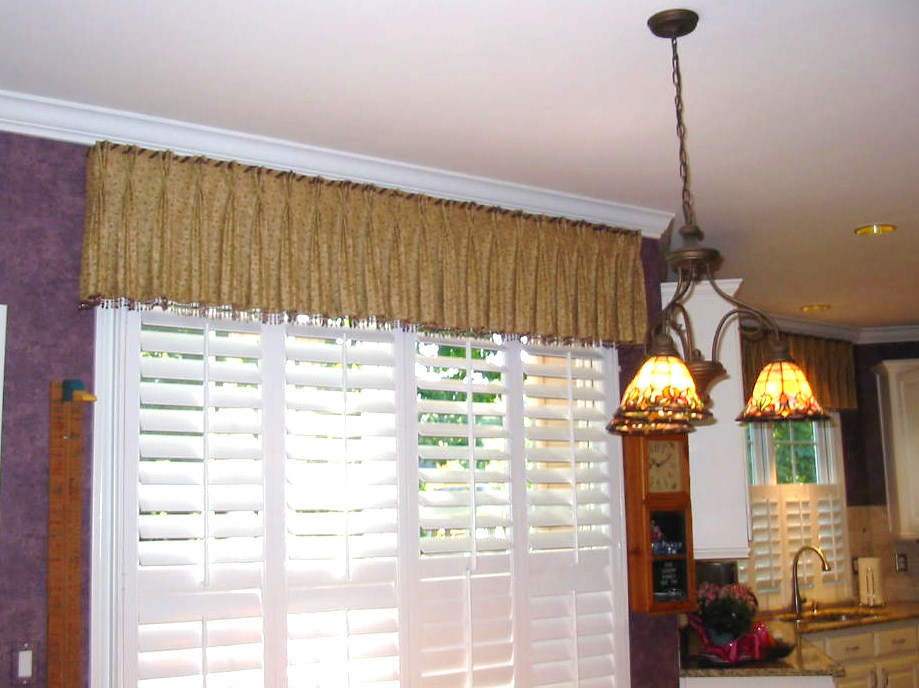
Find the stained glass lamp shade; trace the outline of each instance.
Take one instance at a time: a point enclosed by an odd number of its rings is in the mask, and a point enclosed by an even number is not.
[[[790,356],[785,346],[778,344],[775,354],[760,373],[755,383],[751,396],[747,402],[744,411],[735,419],[741,422],[766,422],[804,420],[822,420],[828,417],[816,399],[802,369]]]
[[[687,432],[691,430],[691,423],[703,420],[711,415],[698,394],[693,380],[685,364],[677,353],[671,338],[666,335],[657,335],[652,351],[628,386],[623,394],[620,406],[611,422],[607,426],[608,431],[623,434],[643,434],[667,432]]]

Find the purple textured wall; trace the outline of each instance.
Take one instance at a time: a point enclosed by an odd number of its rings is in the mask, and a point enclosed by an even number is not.
[[[53,379],[77,378],[92,386],[93,322],[91,312],[78,310],[78,283],[84,202],[85,147],[0,132],[0,303],[8,305],[0,483],[0,685],[9,685],[11,646],[18,642],[38,643],[36,686],[45,686],[46,581],[48,428],[49,385]]]

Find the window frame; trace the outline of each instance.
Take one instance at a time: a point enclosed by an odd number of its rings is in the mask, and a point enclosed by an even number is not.
[[[118,657],[132,642],[125,637],[133,630],[128,620],[136,611],[124,591],[124,562],[136,554],[136,544],[130,536],[136,515],[131,513],[137,498],[126,485],[126,471],[119,457],[134,455],[138,439],[125,429],[138,426],[138,408],[122,402],[126,379],[137,372],[140,343],[140,312],[124,309],[96,309],[95,389],[99,400],[96,404],[93,425],[94,438],[92,540],[90,685],[94,688],[110,688],[136,685],[137,677],[127,672]],[[614,525],[609,555],[612,566],[612,588],[616,683],[629,680],[628,615],[621,443],[610,437],[605,440],[609,448],[610,508]],[[603,349],[609,367],[608,378],[613,394],[607,394],[603,408],[607,417],[611,416],[618,380],[615,350]],[[272,670],[281,678],[286,674],[287,665],[271,667],[267,656],[265,662],[265,685],[273,685],[267,674]],[[415,645],[411,635],[418,630],[415,619],[407,619],[405,645]],[[410,434],[418,420],[402,415],[399,424]],[[412,366],[402,365],[402,383],[413,382]],[[520,500],[519,487],[516,494],[515,519],[528,510]],[[524,629],[515,640],[515,657],[527,637]],[[414,354],[406,343],[397,356],[408,357]],[[514,565],[519,567],[522,560],[517,546],[513,554]],[[518,448],[511,450],[514,465],[523,460],[514,454]],[[401,679],[411,681],[412,675],[406,670]],[[528,525],[521,526],[525,543]],[[522,608],[514,608],[514,615],[527,612]],[[277,490],[266,483],[265,491]],[[411,487],[404,485],[401,490],[411,492]],[[284,365],[275,360],[273,366]]]
[[[791,561],[797,547],[806,544],[824,547],[834,567],[830,573],[822,574],[815,558],[803,557],[799,566],[801,588],[823,603],[850,599],[851,582],[848,570],[850,552],[845,495],[845,479],[839,413],[831,412],[829,421],[814,422],[814,445],[816,449],[817,482],[809,483],[796,482],[780,483],[776,482],[776,465],[771,424],[752,424],[745,433],[745,458],[750,475],[748,489],[750,501],[751,546],[749,559],[739,561],[739,579],[754,588],[763,609],[787,608],[791,594]]]
[[[816,452],[815,458],[817,478],[814,484],[836,484],[844,474],[842,467],[841,439],[839,429],[840,420],[838,413],[832,412],[829,421],[810,421],[814,429],[814,442],[776,442],[770,432],[773,427],[773,423],[751,423],[746,427],[744,437],[745,451],[750,485],[808,484],[800,482],[778,483],[777,478],[776,444],[796,445],[813,444]]]

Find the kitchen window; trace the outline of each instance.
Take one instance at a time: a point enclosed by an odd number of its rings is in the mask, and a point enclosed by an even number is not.
[[[850,597],[850,581],[847,572],[849,557],[844,481],[838,415],[834,414],[828,422],[805,421],[768,424],[748,424],[746,431],[746,451],[750,480],[752,536],[750,558],[739,563],[739,575],[742,581],[752,586],[763,608],[771,609],[787,607],[791,598],[791,562],[796,550],[807,544],[820,546],[832,567],[830,572],[822,572],[816,557],[802,557],[799,566],[802,589],[810,598],[825,601],[839,601]]]
[[[833,437],[834,427],[838,427],[838,416],[832,423],[803,421],[763,424],[747,424],[745,442],[749,474],[753,485],[815,484],[834,484],[837,480]]]
[[[209,320],[154,311],[97,310],[97,393],[93,569],[93,686],[101,688],[343,687],[452,686],[604,686],[628,682],[627,608],[620,444],[605,432],[617,386],[614,350],[435,335],[416,331]]]

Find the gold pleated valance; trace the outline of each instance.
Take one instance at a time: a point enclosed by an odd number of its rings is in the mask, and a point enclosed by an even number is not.
[[[125,301],[137,304],[168,302],[267,314],[303,314],[321,318],[410,323],[443,330],[493,332],[598,342],[642,342],[647,318],[638,232],[457,202],[348,182],[335,182],[261,168],[102,143],[90,149],[87,178],[87,212],[80,297],[84,302]]]
[[[797,334],[781,333],[782,340],[788,345],[790,354],[801,367],[812,387],[812,391],[819,402],[826,409],[844,410],[857,408],[853,344],[847,341]],[[771,352],[768,340],[752,340],[742,339],[743,376],[745,397],[749,396],[758,375]]]

